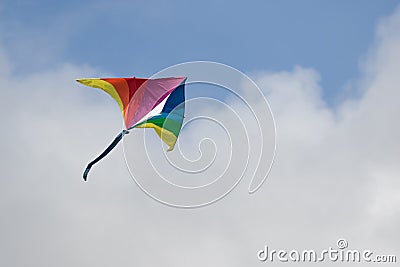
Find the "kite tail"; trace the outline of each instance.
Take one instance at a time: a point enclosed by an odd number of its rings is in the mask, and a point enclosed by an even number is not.
[[[113,141],[98,157],[88,164],[83,174],[83,178],[85,182],[87,179],[88,174],[92,166],[95,164],[107,155],[122,139],[124,135],[129,133],[129,131],[127,130],[123,130]]]

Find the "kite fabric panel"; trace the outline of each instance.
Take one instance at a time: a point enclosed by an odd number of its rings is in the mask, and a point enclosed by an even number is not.
[[[184,91],[185,85],[181,83],[166,99],[165,103],[160,103],[162,109],[160,113],[149,118],[139,123],[134,126],[136,128],[153,128],[161,139],[169,146],[168,151],[172,151],[174,147],[181,129],[184,117],[185,105],[185,96]]]
[[[159,137],[169,146],[168,151],[173,150],[183,123],[185,107],[185,85],[186,77],[174,77],[153,79],[139,78],[134,77],[132,78],[98,78],[76,79],[80,83],[92,87],[101,89],[110,95],[118,104],[121,110],[123,116],[126,129],[124,129],[104,151],[96,159],[89,163],[83,175],[85,181],[92,166],[106,156],[131,129],[136,128],[153,128]]]

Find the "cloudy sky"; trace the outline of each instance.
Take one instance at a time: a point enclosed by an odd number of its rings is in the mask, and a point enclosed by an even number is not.
[[[52,1],[0,1],[0,70],[1,110],[0,247],[0,266],[261,266],[270,263],[257,260],[257,252],[266,245],[273,249],[314,249],[318,251],[334,247],[338,238],[346,238],[350,249],[371,250],[378,254],[396,254],[399,261],[400,238],[398,227],[400,223],[399,137],[400,57],[400,8],[397,1],[257,1],[251,4],[223,1],[190,3],[182,1],[64,1],[56,4]],[[95,168],[87,184],[80,179],[85,164],[100,152],[120,130],[122,121],[118,107],[109,96],[73,82],[78,77],[125,76],[150,76],[169,66],[191,60],[210,60],[230,65],[249,75],[258,85],[268,100],[276,122],[277,142],[276,160],[266,183],[253,195],[247,193],[251,170],[245,173],[238,187],[225,198],[212,205],[197,209],[178,209],[161,204],[143,193],[133,181],[126,167],[121,145]],[[224,145],[224,131],[206,123],[186,127],[182,133],[180,147],[189,158],[198,154],[199,140],[209,134],[219,148],[217,158],[204,181],[223,171],[231,147]],[[230,111],[218,102],[218,106],[188,104],[188,112],[214,116],[230,130],[241,124],[230,119]],[[143,132],[135,132],[126,138],[127,159],[130,165],[145,166],[147,159],[143,146]],[[243,98],[250,101],[256,113],[266,107],[244,82],[238,90]],[[215,97],[239,113],[247,113],[234,96],[215,93]],[[251,123],[245,126],[251,143],[258,133]],[[150,143],[149,154],[157,156],[161,147]],[[237,154],[248,150],[235,142],[232,151]],[[143,180],[155,178],[145,170],[140,174]],[[230,171],[240,173],[243,166],[235,163]],[[211,94],[212,88],[190,87]],[[146,135],[147,141],[156,140],[150,130]],[[231,136],[238,136],[241,130],[231,130]],[[205,143],[204,152],[214,150]],[[256,165],[250,160],[249,169]],[[196,136],[200,128],[203,136]],[[178,177],[175,182],[185,182]]]

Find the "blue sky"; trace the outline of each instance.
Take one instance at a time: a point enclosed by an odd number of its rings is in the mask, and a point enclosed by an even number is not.
[[[288,1],[254,1],[250,3],[234,1],[73,1],[7,1],[0,3],[0,15],[2,40],[9,56],[13,60],[14,73],[27,73],[69,62],[78,65],[86,64],[117,76],[149,76],[165,67],[178,63],[195,60],[209,60],[227,64],[246,72],[291,70],[295,65],[313,68],[320,72],[324,98],[329,103],[334,103],[346,83],[358,77],[359,73],[359,63],[368,50],[374,37],[375,26],[379,19],[389,14],[399,2],[393,0],[375,1]]]

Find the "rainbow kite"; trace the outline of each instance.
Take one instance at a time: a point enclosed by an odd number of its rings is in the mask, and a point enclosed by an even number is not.
[[[131,129],[136,128],[153,128],[161,139],[169,146],[168,151],[173,150],[182,126],[185,108],[184,103],[185,98],[184,89],[186,77],[174,77],[154,79],[138,78],[135,77],[131,78],[99,78],[77,79],[77,81],[85,85],[103,90],[113,97],[120,107],[123,116],[126,129],[123,130],[105,150],[98,157],[88,164],[83,174],[85,182],[92,166],[106,156]]]

